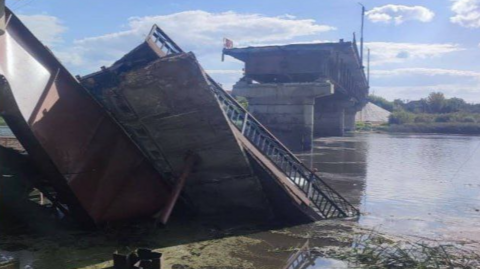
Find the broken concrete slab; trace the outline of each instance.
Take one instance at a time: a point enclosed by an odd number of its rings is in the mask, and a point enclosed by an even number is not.
[[[182,53],[160,58],[144,66],[131,64],[132,54],[147,55],[149,53],[139,53],[145,43],[104,71],[83,77],[82,82],[106,107],[114,115],[153,162],[157,162],[157,168],[169,171],[174,175],[178,175],[188,152],[193,152],[199,156],[200,162],[190,176],[186,188],[186,194],[201,215],[208,216],[237,217],[241,216],[258,217],[269,217],[269,208],[261,187],[231,129],[229,123],[211,89],[205,74],[192,53]],[[143,62],[143,57],[135,57],[135,61]]]

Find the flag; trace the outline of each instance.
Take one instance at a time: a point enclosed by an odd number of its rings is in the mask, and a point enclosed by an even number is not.
[[[224,47],[225,49],[229,49],[233,48],[233,41],[229,39],[225,38],[224,39]]]

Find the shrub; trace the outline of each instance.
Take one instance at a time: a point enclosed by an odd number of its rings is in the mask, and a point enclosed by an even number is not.
[[[408,112],[402,111],[396,111],[392,113],[389,118],[389,123],[392,124],[402,124],[411,123],[413,122],[415,117],[414,114]]]
[[[393,111],[394,107],[393,103],[391,102],[390,102],[384,98],[377,96],[373,95],[369,95],[368,98],[368,100],[372,103],[389,111]]]
[[[451,122],[452,120],[452,116],[447,114],[443,115],[440,115],[435,118],[435,122],[442,123]]]
[[[480,135],[480,124],[474,123],[465,123],[452,122],[448,123],[441,123],[419,124],[413,123],[401,125],[393,125],[389,126],[388,130],[389,132],[412,133],[430,133],[453,134]]]
[[[474,117],[472,116],[467,116],[463,118],[460,121],[464,123],[475,123],[476,121]]]
[[[235,96],[236,101],[243,107],[246,109],[248,109],[248,100],[244,97],[239,96]]]
[[[424,114],[420,114],[416,116],[414,120],[415,123],[429,123],[433,122],[433,118],[431,116]]]

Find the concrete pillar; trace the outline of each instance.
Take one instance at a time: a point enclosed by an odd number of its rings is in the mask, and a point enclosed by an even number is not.
[[[355,121],[357,110],[356,108],[347,108],[346,107],[345,112],[344,121],[345,119],[344,125],[345,131],[349,132],[350,131],[355,131],[356,123]]]
[[[302,83],[270,84],[249,84],[240,82],[235,85],[232,92],[236,95],[246,97],[249,103],[249,111],[271,132],[292,151],[303,151],[312,149],[314,121],[314,106],[316,97],[333,94],[333,85],[328,82]]]
[[[249,109],[256,118],[271,132],[291,150],[310,150],[313,137],[313,119],[314,103],[313,98],[297,104],[259,104],[252,100],[249,103]]]
[[[333,99],[322,100],[323,98],[316,100],[314,115],[314,137],[339,136],[343,136],[345,128],[345,110],[344,103],[341,101]]]

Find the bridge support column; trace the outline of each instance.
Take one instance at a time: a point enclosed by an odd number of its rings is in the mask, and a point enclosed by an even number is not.
[[[355,119],[357,111],[356,107],[350,107],[345,109],[345,113],[344,120],[345,120],[344,125],[344,130],[348,132],[353,131],[355,131],[356,125]]]
[[[344,136],[345,126],[345,101],[338,100],[331,98],[321,98],[316,101],[314,113],[315,122],[314,123],[314,137],[340,136]]]
[[[234,86],[233,91],[235,95],[247,98],[249,105],[249,111],[279,139],[283,143],[290,149],[294,151],[303,151],[312,149],[314,121],[314,112],[315,98],[321,96],[333,94],[333,85],[328,82],[302,83],[293,83],[279,84],[275,83],[261,84],[250,84],[239,82]]]

